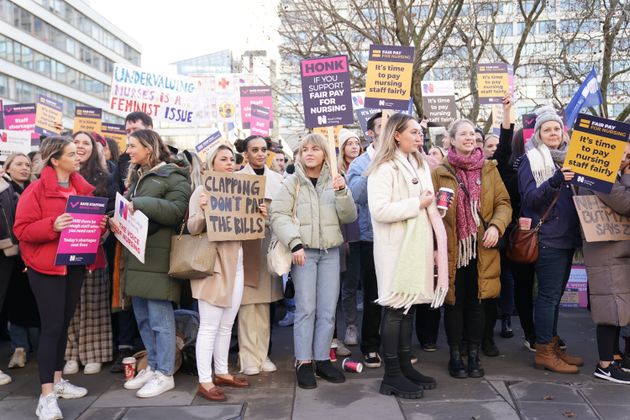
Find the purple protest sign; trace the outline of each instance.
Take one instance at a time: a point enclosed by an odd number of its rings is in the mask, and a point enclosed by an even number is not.
[[[270,119],[271,113],[270,109],[265,107],[252,104],[251,107],[251,134],[253,135],[268,136],[270,129]]]
[[[100,224],[105,214],[108,198],[102,197],[69,196],[65,211],[73,217],[72,224],[61,232],[55,261],[55,265],[88,265],[94,263],[100,241],[101,233]]]
[[[241,113],[241,119],[244,130],[251,127],[251,105],[258,105],[267,108],[269,111],[270,117],[269,115],[270,126],[273,127],[272,123],[273,119],[273,103],[271,87],[265,86],[242,86],[240,89]]]
[[[302,91],[304,109],[305,127],[310,128],[352,124],[353,120],[352,98],[347,56],[338,56],[305,60],[301,61]]]

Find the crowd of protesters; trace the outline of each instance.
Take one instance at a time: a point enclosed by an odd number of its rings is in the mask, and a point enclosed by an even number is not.
[[[195,353],[200,395],[215,402],[229,399],[224,387],[249,387],[249,380],[228,370],[228,352],[238,350],[238,372],[248,376],[278,370],[271,358],[271,329],[277,304],[284,298],[286,315],[279,325],[293,325],[296,384],[303,389],[316,388],[318,378],[335,383],[345,382],[345,374],[333,363],[335,355],[350,355],[346,346],[359,346],[365,368],[385,367],[380,393],[414,399],[436,386],[435,379],[421,374],[411,345],[414,329],[422,350],[435,352],[442,313],[449,352],[447,371],[454,378],[479,378],[486,374],[479,354],[492,358],[501,354],[493,338],[497,319],[504,339],[513,337],[512,314],[519,314],[526,348],[535,353],[533,366],[561,373],[576,373],[583,364],[581,357],[569,355],[558,323],[560,303],[577,249],[582,248],[588,276],[591,314],[597,326],[599,360],[594,376],[630,385],[630,340],[622,329],[630,323],[630,254],[624,241],[583,243],[573,195],[594,195],[618,214],[630,216],[630,142],[626,149],[612,192],[605,194],[571,186],[575,174],[563,166],[569,140],[562,119],[553,107],[538,108],[534,134],[525,147],[523,131],[510,122],[512,96],[503,97],[503,119],[498,135],[481,131],[472,120],[453,120],[439,145],[425,142],[426,126],[408,114],[379,112],[368,119],[366,142],[358,133],[344,128],[338,135],[339,156],[331,156],[328,140],[318,134],[307,134],[296,148],[292,161],[279,149],[270,161],[271,139],[253,135],[234,144],[220,142],[205,153],[205,162],[192,151],[179,151],[165,144],[147,115],[138,111],[126,116],[127,150],[97,134],[83,131],[43,139],[38,153],[12,155],[5,161],[0,182],[0,274],[0,305],[7,315],[12,352],[8,368],[23,368],[36,343],[41,393],[35,414],[41,419],[62,418],[57,398],[83,398],[89,391],[66,380],[82,368],[85,375],[99,373],[106,362],[113,373],[123,372],[123,358],[144,355],[144,365],[123,386],[141,398],[153,398],[175,387],[174,374],[181,364],[175,309],[186,307],[198,312]],[[204,210],[209,201],[201,181],[203,170],[265,176],[265,201],[258,206],[266,221],[264,240],[216,242],[217,255],[213,275],[185,282],[168,276],[171,238],[183,225],[194,236],[207,231]],[[108,201],[96,262],[90,266],[54,265],[60,232],[71,225],[72,217],[64,211],[70,195],[105,197]],[[111,217],[117,192],[130,200],[129,211],[141,211],[150,220],[144,264],[113,238],[120,228]],[[540,225],[538,260],[527,265],[513,261],[506,255],[507,238],[525,219],[532,226]],[[291,253],[292,269],[281,278],[268,267],[267,250],[273,238]],[[441,188],[452,192],[447,205],[437,206],[436,194]],[[10,376],[0,371],[0,385],[11,381]],[[620,337],[626,337],[625,353],[619,347]]]

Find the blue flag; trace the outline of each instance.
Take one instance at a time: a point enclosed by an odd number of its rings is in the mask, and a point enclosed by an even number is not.
[[[579,112],[584,108],[597,106],[603,103],[600,88],[597,79],[597,73],[593,67],[570,102],[566,107],[566,119],[567,127],[571,129],[576,119]]]

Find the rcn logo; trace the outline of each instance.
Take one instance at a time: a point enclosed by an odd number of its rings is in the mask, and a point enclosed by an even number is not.
[[[120,217],[122,217],[123,220],[127,220],[128,214],[128,207],[122,200],[120,203],[119,209],[119,213]]]
[[[385,106],[385,100],[379,100],[379,106]]]
[[[585,180],[584,176],[578,176],[577,178],[577,182],[581,183],[585,183]]]
[[[327,124],[327,117],[326,115],[322,115],[317,117],[318,125],[322,126]]]
[[[433,83],[428,83],[423,85],[423,89],[425,94],[428,93],[433,93],[434,91],[434,87]]]
[[[76,256],[74,255],[70,255],[69,257],[69,261],[72,262],[76,261]]]

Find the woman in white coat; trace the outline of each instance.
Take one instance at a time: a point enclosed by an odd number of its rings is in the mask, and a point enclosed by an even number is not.
[[[424,389],[431,389],[437,386],[434,379],[423,375],[411,366],[411,341],[415,304],[432,303],[433,308],[441,306],[448,287],[448,271],[446,251],[446,235],[442,220],[436,207],[429,166],[424,157],[418,152],[417,143],[422,133],[419,123],[411,116],[398,113],[389,118],[381,135],[381,145],[368,172],[368,198],[374,233],[374,253],[378,287],[378,303],[384,307],[384,316],[381,331],[384,353],[385,373],[379,392],[388,395],[394,394],[404,398],[421,398]],[[434,261],[437,265],[438,288],[434,291]],[[434,233],[438,251],[434,251]]]

